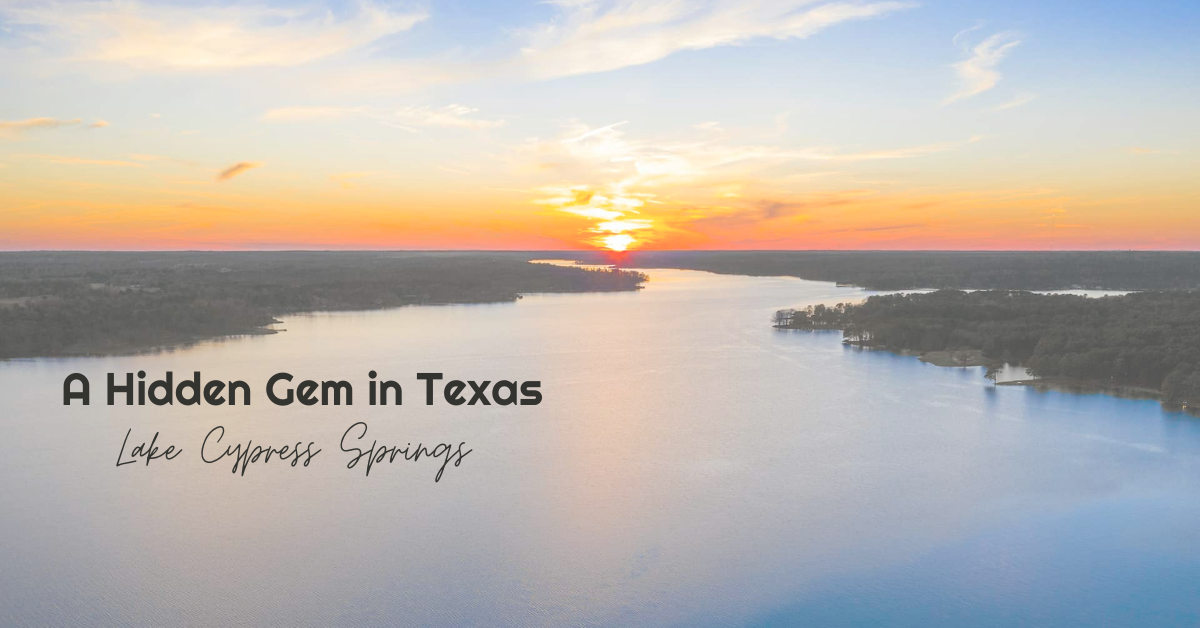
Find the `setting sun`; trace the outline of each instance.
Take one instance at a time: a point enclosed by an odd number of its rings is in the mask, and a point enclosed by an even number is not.
[[[619,252],[623,252],[629,249],[637,240],[628,234],[620,234],[602,237],[598,240],[609,250]]]

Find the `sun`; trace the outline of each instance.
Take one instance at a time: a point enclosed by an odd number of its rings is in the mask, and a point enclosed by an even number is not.
[[[612,251],[621,252],[627,251],[629,247],[636,242],[635,238],[627,234],[616,234],[599,238],[599,242],[606,248]]]

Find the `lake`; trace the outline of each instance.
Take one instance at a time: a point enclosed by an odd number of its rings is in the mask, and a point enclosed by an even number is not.
[[[375,626],[384,625],[543,626],[1195,626],[1200,613],[1200,422],[1149,401],[992,386],[980,368],[948,370],[909,357],[843,346],[837,332],[775,331],[769,321],[777,308],[858,300],[870,293],[816,282],[653,269],[647,289],[633,293],[531,295],[511,304],[442,306],[287,317],[278,335],[235,338],[152,355],[0,362],[0,494],[0,623],[15,625]],[[252,406],[108,407],[104,402],[104,374],[140,371],[156,379],[166,372],[250,383]],[[540,380],[544,401],[536,406],[425,405],[416,373],[435,371],[461,380]],[[438,463],[422,460],[351,469],[338,441],[359,420],[381,444],[466,442],[474,451],[434,483]],[[200,444],[217,424],[225,427],[223,444],[316,442],[323,450],[308,467],[252,463],[242,476],[200,460]],[[273,406],[263,386],[279,370],[307,380],[346,379],[355,385],[355,406]],[[153,436],[184,449],[177,460],[114,467],[127,429],[137,444]],[[402,407],[366,406],[366,373],[373,369],[405,387]],[[92,380],[92,405],[61,406],[62,380],[77,371]]]

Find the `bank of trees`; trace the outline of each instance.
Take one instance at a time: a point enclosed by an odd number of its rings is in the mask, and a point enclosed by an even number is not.
[[[1155,290],[1200,289],[1200,252],[1099,251],[1095,252],[891,251],[771,251],[663,252],[632,252],[621,264],[631,268],[677,268],[756,276],[792,276],[812,280],[836,282],[880,290],[931,288],[1037,290],[1058,290],[1076,288],[1123,290]]]
[[[412,304],[500,302],[515,300],[521,293],[634,290],[646,279],[640,272],[600,271],[527,263],[527,256],[501,253],[371,253],[351,252],[201,253],[97,253],[0,253],[0,358],[122,352],[225,335],[251,333],[283,314],[307,311],[384,308]]]
[[[830,307],[817,306],[798,311],[786,310],[776,314],[776,325],[789,328],[841,328],[846,340],[872,346],[924,352],[969,349],[980,350],[986,358],[999,362],[1021,363],[1037,376],[1071,378],[1159,390],[1169,406],[1200,406],[1200,291],[1141,292],[1117,297],[1091,298],[1067,295],[1041,295],[1028,292],[944,290],[925,294],[873,296],[861,304]]]

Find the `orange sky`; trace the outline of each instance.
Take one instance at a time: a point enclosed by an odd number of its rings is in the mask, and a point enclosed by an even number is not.
[[[689,6],[652,1],[516,5],[487,19],[370,4],[284,9],[242,4],[196,8],[103,0],[84,4],[8,5],[0,9],[0,86],[0,249],[264,249],[291,248],[476,249],[1198,249],[1200,228],[1195,82],[1175,78],[1194,71],[1192,54],[1168,15],[1142,15],[1160,21],[1157,52],[1111,36],[1119,21],[1080,20],[1061,8],[1021,2],[970,21],[959,11],[889,2],[866,3],[844,13],[802,0],[748,6],[717,0]]]

